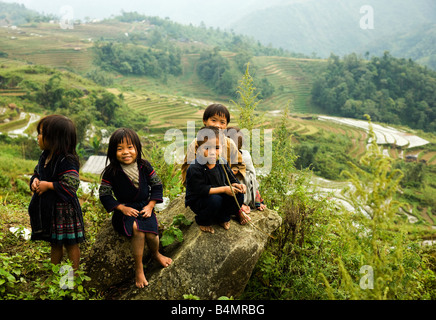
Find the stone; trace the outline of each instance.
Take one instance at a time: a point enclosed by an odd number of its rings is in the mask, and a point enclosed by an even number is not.
[[[146,268],[145,274],[149,283],[148,287],[139,289],[134,285],[133,260],[130,249],[130,243],[128,239],[119,235],[114,231],[108,219],[96,239],[87,264],[87,275],[91,277],[89,285],[101,290],[125,281],[131,278],[131,286],[121,295],[120,300],[168,300],[183,299],[183,295],[190,294],[197,296],[202,299],[215,299],[224,296],[237,298],[243,291],[260,256],[271,234],[281,225],[282,219],[276,212],[268,209],[263,211],[252,210],[250,223],[242,227],[236,219],[232,219],[230,229],[226,230],[218,225],[214,225],[215,234],[202,232],[195,222],[195,214],[184,205],[184,194],[171,202],[167,208],[157,215],[159,223],[165,226],[169,226],[174,216],[184,214],[187,219],[194,221],[190,226],[182,226],[184,241],[174,243],[162,249],[161,253],[172,258],[173,262],[169,267],[163,268],[153,260]],[[147,247],[144,253],[144,257],[149,255]]]

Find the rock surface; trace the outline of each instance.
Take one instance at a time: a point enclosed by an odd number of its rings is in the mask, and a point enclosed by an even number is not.
[[[122,282],[131,279],[131,285],[120,298],[125,300],[183,299],[183,294],[192,294],[203,299],[216,299],[222,296],[237,297],[242,293],[251,275],[253,269],[268,239],[266,233],[270,234],[280,226],[282,219],[276,212],[268,209],[262,212],[255,210],[251,212],[252,223],[264,232],[257,230],[253,225],[249,224],[242,226],[236,220],[232,220],[230,230],[225,230],[218,225],[214,225],[215,234],[202,232],[195,222],[190,226],[182,226],[184,242],[176,242],[160,251],[173,259],[172,265],[167,268],[163,268],[153,261],[146,267],[145,274],[150,286],[141,290],[135,287],[133,268],[134,264],[130,249],[130,240],[118,235],[113,229],[109,218],[105,223],[97,237],[91,252],[89,261],[86,262],[87,275],[91,277],[90,286],[103,290]],[[194,221],[195,214],[188,208],[184,206],[184,195],[171,202],[165,210],[158,214],[158,219],[161,224],[168,226],[175,215],[184,214],[188,220]],[[147,247],[144,253],[145,258],[148,254]]]

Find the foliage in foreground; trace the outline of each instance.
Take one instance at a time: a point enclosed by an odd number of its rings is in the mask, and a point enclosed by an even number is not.
[[[346,173],[353,186],[346,195],[350,202],[357,208],[356,212],[349,212],[339,208],[327,199],[319,199],[319,194],[310,189],[309,172],[292,171],[287,177],[278,170],[260,181],[263,190],[270,190],[263,193],[268,204],[278,211],[283,218],[283,224],[275,235],[276,239],[269,242],[256,267],[243,297],[245,299],[377,299],[393,299],[397,300],[412,299],[436,299],[435,253],[434,249],[422,247],[419,243],[410,239],[403,223],[396,215],[400,204],[394,201],[395,194],[399,192],[399,186],[402,176],[402,171],[392,169],[392,161],[382,156],[373,138],[373,145],[362,159],[362,169],[353,165],[353,171]],[[286,161],[280,151],[291,145],[284,140],[286,127],[282,125],[276,136],[273,158],[273,163],[279,159]],[[287,182],[292,181],[292,189],[280,190],[278,181]],[[289,157],[286,163],[291,166],[295,158]]]

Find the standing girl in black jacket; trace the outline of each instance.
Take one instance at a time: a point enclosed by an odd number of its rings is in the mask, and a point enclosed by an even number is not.
[[[38,145],[43,151],[30,182],[30,188],[34,193],[28,208],[32,230],[32,240],[43,240],[51,243],[51,262],[58,265],[61,261],[63,256],[63,248],[65,245],[69,259],[72,261],[73,270],[77,270],[79,266],[80,256],[79,244],[85,240],[83,216],[76,192],[80,185],[79,172],[79,161],[76,151],[76,129],[72,121],[64,116],[58,115],[50,115],[40,120],[37,126],[38,138]]]

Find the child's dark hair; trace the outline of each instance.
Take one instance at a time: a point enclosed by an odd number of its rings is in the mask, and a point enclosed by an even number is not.
[[[221,134],[219,129],[215,127],[211,126],[207,126],[200,129],[197,134],[197,143],[199,147],[208,141],[210,138],[215,137],[219,139]]]
[[[38,134],[42,134],[42,138],[44,142],[48,147],[48,150],[53,156],[61,154],[71,158],[73,160],[78,164],[79,162],[79,158],[76,151],[77,141],[77,134],[75,125],[70,119],[62,115],[50,115],[43,118],[38,122],[36,130],[37,130]]]
[[[224,105],[220,104],[210,104],[205,110],[203,114],[203,121],[207,122],[207,120],[215,115],[218,115],[226,118],[227,122],[227,124],[230,123],[230,114],[228,110]]]
[[[226,136],[232,139],[235,143],[239,151],[242,147],[243,143],[243,133],[239,127],[228,127],[226,130]]]
[[[122,143],[124,141],[132,143],[136,150],[137,156],[136,162],[139,163],[148,164],[148,161],[142,159],[142,145],[140,141],[139,137],[135,131],[131,129],[125,128],[120,128],[115,131],[110,137],[108,146],[106,163],[106,167],[102,173],[102,177],[106,172],[110,172],[114,174],[116,170],[121,168],[116,156],[118,144]]]

